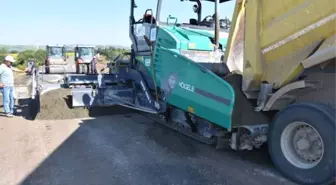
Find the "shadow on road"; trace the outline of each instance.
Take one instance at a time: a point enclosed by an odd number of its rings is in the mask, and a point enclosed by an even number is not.
[[[29,113],[28,104],[29,106],[30,99],[21,99],[16,102],[18,102],[15,106],[15,115],[17,116],[24,117],[26,119],[31,120]],[[1,97],[0,104],[0,109],[3,111],[0,111],[0,116],[3,116],[5,113],[3,109],[2,99]]]
[[[75,185],[92,184],[113,185],[128,185],[133,184],[137,185],[178,184],[194,185],[201,184],[243,184],[255,185],[274,184],[291,184],[280,176],[273,168],[265,149],[247,152],[217,151],[213,148],[199,143],[163,126],[152,122],[140,115],[126,113],[121,115],[100,117],[88,120],[82,120],[77,129],[57,148],[30,174],[22,181],[21,185],[68,184]],[[52,132],[53,125],[49,125],[49,132]],[[266,172],[271,175],[260,174],[260,172]]]
[[[31,99],[29,98],[25,98],[27,99],[21,99],[17,100],[17,104],[15,106],[15,115],[21,117],[22,117],[28,120],[34,120],[34,119],[32,111],[33,107],[31,105]]]

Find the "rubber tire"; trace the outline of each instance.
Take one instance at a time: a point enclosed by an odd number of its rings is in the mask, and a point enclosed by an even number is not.
[[[310,185],[317,184],[329,184],[335,181],[335,109],[327,105],[307,103],[295,103],[278,113],[272,124],[269,126],[268,143],[269,152],[273,162],[280,172],[288,178],[298,183]],[[314,127],[319,133],[322,138],[324,145],[324,154],[319,164],[311,169],[300,169],[291,164],[284,156],[282,152],[280,143],[281,135],[286,126],[295,121],[303,121]]]
[[[86,64],[85,68],[86,70],[85,69],[86,74],[91,74],[91,62],[90,64]]]
[[[80,65],[78,65],[80,64],[76,65],[76,74],[80,74],[81,70],[80,72]]]

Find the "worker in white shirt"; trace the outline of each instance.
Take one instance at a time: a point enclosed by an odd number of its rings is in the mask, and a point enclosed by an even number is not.
[[[3,99],[3,106],[7,117],[13,117],[14,111],[14,104],[15,106],[14,97],[14,77],[12,67],[12,65],[15,61],[13,57],[11,56],[6,56],[3,62],[0,66],[0,92],[2,93]]]

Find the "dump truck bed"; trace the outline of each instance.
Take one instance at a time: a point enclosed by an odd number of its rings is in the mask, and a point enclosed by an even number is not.
[[[227,51],[225,60],[231,72],[235,71],[243,75],[243,83],[242,88],[245,93],[259,91],[260,84],[263,81],[273,84],[273,88],[277,89],[295,80],[305,69],[331,59],[335,58],[335,45],[336,11],[335,0],[284,0],[280,1],[266,0],[236,0],[235,8],[232,20],[232,25],[226,51]],[[256,98],[251,94],[251,98]]]

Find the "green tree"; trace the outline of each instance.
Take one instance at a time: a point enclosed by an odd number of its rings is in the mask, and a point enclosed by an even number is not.
[[[0,55],[6,55],[8,52],[9,51],[5,48],[0,48]]]
[[[0,48],[0,64],[4,59],[7,54],[8,54],[8,50],[7,49],[3,47],[4,48]]]
[[[8,53],[12,54],[15,54],[20,53],[16,50],[13,50]]]
[[[105,56],[108,60],[112,60],[116,57],[122,53],[128,51],[125,49],[117,48],[113,47],[109,47],[107,48],[99,48],[97,49],[97,53],[99,53],[101,55]]]
[[[15,61],[14,66],[20,69],[24,69],[26,66],[29,59],[35,59],[38,65],[44,65],[44,61],[46,56],[46,51],[42,49],[40,49],[36,51],[32,50],[26,50],[22,52],[18,53],[16,60],[16,63]]]
[[[33,50],[26,50],[22,52],[21,52],[17,55],[16,62],[15,61],[14,66],[20,69],[24,69],[26,66],[28,60],[31,59],[35,58],[35,51]]]
[[[41,49],[40,49],[36,51],[34,55],[36,57],[34,57],[37,62],[38,65],[44,65],[44,61],[46,56],[46,51]]]

